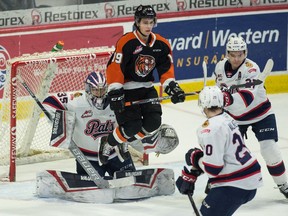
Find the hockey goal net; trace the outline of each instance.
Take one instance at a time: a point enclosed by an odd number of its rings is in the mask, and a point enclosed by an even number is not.
[[[62,150],[55,148],[49,146],[51,131],[51,125],[33,99],[17,78],[19,75],[41,102],[49,94],[61,92],[72,92],[84,90],[84,80],[91,71],[100,71],[105,72],[107,62],[113,50],[107,47],[98,47],[94,48],[75,50],[68,50],[57,52],[46,52],[20,56],[7,61],[7,75],[3,97],[0,101],[0,166],[5,167],[9,181],[15,181],[16,165],[46,161],[66,158],[71,157],[70,153],[66,150]]]

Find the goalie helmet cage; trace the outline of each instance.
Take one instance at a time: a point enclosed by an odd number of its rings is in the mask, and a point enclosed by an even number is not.
[[[0,102],[0,165],[9,170],[9,181],[16,181],[16,165],[48,161],[72,157],[69,151],[51,147],[49,145],[52,127],[48,120],[44,115],[41,110],[17,78],[20,75],[23,80],[30,88],[40,102],[49,94],[64,92],[72,93],[77,92],[84,92],[84,81],[88,74],[93,71],[100,71],[105,73],[106,65],[114,49],[106,47],[97,47],[93,48],[88,48],[77,50],[67,50],[59,52],[47,52],[30,54],[26,54],[7,61],[7,75],[5,84],[3,97]]]

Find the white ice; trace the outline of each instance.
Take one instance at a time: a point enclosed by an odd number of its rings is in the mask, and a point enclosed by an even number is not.
[[[35,196],[35,178],[36,172],[48,169],[52,169],[75,172],[75,166],[74,159],[61,160],[61,161],[24,165],[17,167],[17,181],[13,183],[5,182],[0,182],[0,216],[16,216],[20,215],[39,216],[61,216],[65,215],[70,216],[88,215],[107,216],[117,215],[134,216],[178,216],[195,215],[187,196],[180,194],[177,189],[173,195],[155,197],[143,200],[109,204],[95,204],[79,203],[55,199],[40,199]],[[197,127],[202,124],[205,119],[201,113],[197,105],[197,101],[193,100],[180,104],[163,104],[163,122],[172,125],[177,131],[179,136],[180,142],[179,146],[172,152],[166,155],[161,155],[157,158],[152,154],[149,155],[150,163],[149,167],[155,167],[172,168],[175,173],[175,178],[177,178],[184,164],[184,155],[189,148],[194,147],[199,147],[197,143],[196,132]],[[288,216],[288,202],[275,186],[271,176],[269,175],[264,162],[260,154],[259,145],[250,130],[246,144],[250,149],[258,158],[262,166],[262,171],[264,179],[264,186],[259,189],[254,199],[250,202],[239,209],[234,215],[239,216],[262,216],[267,215]],[[288,117],[287,113],[288,101],[288,94],[277,94],[273,95],[269,95],[278,123],[279,140],[278,144],[280,148],[288,169],[288,134],[287,129]],[[207,178],[204,174],[197,179],[194,195],[195,204],[199,207],[205,195],[204,190]]]

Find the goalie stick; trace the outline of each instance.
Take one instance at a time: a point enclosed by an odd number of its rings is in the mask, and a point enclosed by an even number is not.
[[[134,178],[133,176],[120,179],[109,180],[105,180],[102,176],[100,176],[96,169],[93,167],[89,161],[81,151],[73,140],[71,140],[71,144],[69,148],[68,148],[73,155],[87,173],[91,179],[99,188],[104,189],[108,188],[121,187],[134,184],[135,182]],[[27,84],[18,73],[17,78],[21,83],[23,86],[34,100],[36,103],[44,113],[48,119],[52,122],[53,120],[50,114],[45,108]]]

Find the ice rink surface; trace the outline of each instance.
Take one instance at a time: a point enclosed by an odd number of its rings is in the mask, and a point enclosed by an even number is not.
[[[17,175],[17,182],[12,183],[0,182],[0,216],[16,216],[20,215],[39,216],[85,216],[111,216],[115,215],[120,216],[124,215],[127,216],[181,216],[194,215],[191,205],[187,196],[180,194],[177,189],[173,195],[169,196],[162,196],[150,198],[144,200],[107,204],[78,203],[56,199],[41,199],[35,196],[35,181],[36,173],[43,170],[51,169],[74,172],[75,168],[74,159],[67,159],[54,162],[49,162],[18,166]],[[194,147],[199,147],[197,143],[196,130],[205,120],[197,105],[197,101],[194,100],[185,102],[181,104],[163,104],[163,123],[172,125],[177,131],[180,141],[179,145],[172,153],[165,155],[161,155],[157,158],[152,154],[150,154],[150,164],[147,168],[156,168],[161,167],[174,169],[176,179],[178,177],[184,164],[184,155],[189,148]],[[256,140],[250,129],[246,143],[248,147],[257,157],[262,166],[262,170],[264,181],[264,186],[259,188],[255,198],[250,202],[239,209],[234,215],[239,216],[269,216],[267,215],[288,216],[288,200],[279,191],[268,173],[264,162],[260,154],[259,145]],[[275,111],[278,124],[279,140],[278,145],[280,146],[283,158],[288,169],[288,131],[287,127],[288,121],[288,94],[277,94],[273,95],[269,95],[270,100]],[[194,195],[195,204],[199,207],[205,196],[204,190],[206,185],[207,179],[206,175],[202,175],[197,179]],[[141,169],[147,167],[138,167]]]

